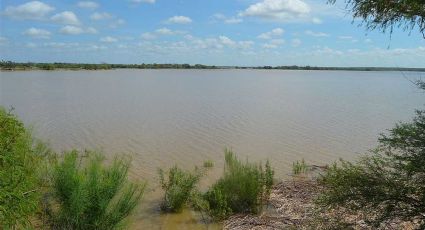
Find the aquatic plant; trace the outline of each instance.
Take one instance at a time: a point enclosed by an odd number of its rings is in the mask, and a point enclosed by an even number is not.
[[[292,169],[293,175],[298,175],[307,173],[309,171],[309,167],[305,162],[303,158],[301,161],[299,161],[293,162],[293,163]]]
[[[121,227],[125,225],[125,220],[139,203],[143,195],[145,188],[145,183],[141,184],[131,183],[128,181],[127,176],[130,165],[130,160],[123,157],[117,157],[108,167],[103,164],[104,159],[100,153],[86,151],[86,157],[84,160],[78,151],[73,151],[64,153],[62,161],[57,163],[53,171],[52,179],[53,199],[49,201],[46,212],[50,219],[51,226],[56,229],[113,229]]]
[[[181,212],[184,206],[187,205],[193,195],[196,191],[196,187],[201,177],[201,172],[197,169],[193,172],[185,171],[181,169],[174,165],[169,171],[165,172],[161,169],[159,171],[160,182],[161,186],[164,191],[164,198],[161,206],[162,210],[166,211],[175,212]]]
[[[234,213],[258,213],[262,208],[264,201],[268,198],[273,182],[273,171],[268,161],[265,166],[267,168],[263,171],[261,164],[254,164],[247,162],[244,163],[237,159],[236,155],[230,150],[225,149],[225,166],[224,175],[204,194],[204,199],[208,201],[210,215],[217,219],[224,219]]]
[[[203,167],[206,168],[210,168],[214,167],[214,162],[210,160],[206,160],[205,162],[204,160]]]

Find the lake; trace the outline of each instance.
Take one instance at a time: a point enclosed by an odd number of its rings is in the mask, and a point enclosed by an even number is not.
[[[286,178],[291,172],[292,162],[303,159],[309,164],[323,165],[341,158],[352,160],[376,145],[378,134],[390,128],[398,121],[408,121],[414,114],[415,108],[423,108],[425,94],[408,81],[420,78],[424,73],[408,72],[295,71],[273,70],[110,70],[106,71],[40,71],[0,72],[0,105],[7,107],[13,106],[15,111],[26,124],[33,127],[35,136],[48,142],[53,149],[60,151],[72,149],[94,149],[103,151],[109,157],[115,154],[130,154],[133,159],[130,175],[132,179],[148,180],[149,191],[140,210],[135,217],[137,221],[133,228],[167,229],[171,227],[196,230],[200,227],[195,215],[188,211],[178,215],[159,215],[157,206],[161,193],[157,186],[157,168],[165,169],[176,164],[190,170],[196,165],[201,166],[205,160],[212,160],[215,165],[201,183],[203,188],[212,183],[222,174],[225,148],[232,148],[241,159],[252,161],[270,161],[276,172],[276,179]],[[220,228],[214,224],[209,229]]]

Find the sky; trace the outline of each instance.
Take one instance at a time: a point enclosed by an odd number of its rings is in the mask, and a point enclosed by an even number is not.
[[[416,30],[407,32],[397,28],[392,35],[378,31],[366,31],[344,8],[343,1],[336,5],[328,5],[325,0],[133,0],[106,0],[84,1],[65,0],[59,1],[48,0],[34,1],[12,0],[0,0],[0,59],[21,62],[123,63],[127,64],[148,63],[180,63],[231,66],[295,65],[326,66],[375,66],[398,67],[425,67],[425,38]]]

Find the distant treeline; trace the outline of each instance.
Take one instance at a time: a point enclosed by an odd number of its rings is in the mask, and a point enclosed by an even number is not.
[[[412,68],[390,67],[328,67],[306,66],[298,66],[295,65],[291,66],[279,66],[275,67],[271,66],[251,67],[254,69],[268,69],[289,70],[337,70],[356,71],[412,71],[425,72],[425,68]]]
[[[21,63],[9,61],[0,61],[0,70],[30,70],[34,69],[45,70],[66,69],[73,70],[96,70],[119,69],[127,69],[125,68],[134,69],[213,69],[218,68],[215,66],[210,66],[198,64],[193,65],[187,64],[143,64],[105,64],[107,63],[99,64],[71,63],[34,63],[30,62],[26,63]]]
[[[195,65],[185,64],[159,64],[155,63],[151,64],[108,64],[104,63],[100,64],[74,63],[32,63],[34,62],[21,63],[9,61],[0,61],[0,70],[53,70],[57,69],[80,70],[97,70],[120,69],[196,69],[254,69],[297,70],[334,70],[357,71],[412,71],[425,72],[425,68],[410,68],[388,67],[328,67],[306,66],[298,66],[294,65],[290,66],[275,66],[277,67],[269,66],[248,67],[232,66],[220,66],[196,64]]]

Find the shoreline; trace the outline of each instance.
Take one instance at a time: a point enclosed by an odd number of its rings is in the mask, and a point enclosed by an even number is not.
[[[247,67],[241,68],[242,67],[226,68],[222,68],[218,67],[216,68],[163,68],[119,68],[95,69],[73,68],[56,68],[52,69],[32,68],[11,68],[13,69],[0,68],[0,72],[18,72],[41,71],[45,71],[49,72],[58,71],[96,71],[119,70],[259,70],[268,71],[272,70],[279,71],[315,71],[336,71],[359,72],[425,72],[425,68],[402,68],[398,69],[392,68],[382,68],[378,67],[368,68],[313,68],[309,69],[303,68],[296,69],[284,68],[273,68],[269,69],[265,68]]]
[[[223,229],[228,230],[242,230],[246,229],[265,230],[302,229],[328,229],[329,224],[338,224],[341,220],[350,225],[349,229],[361,230],[382,229],[401,229],[412,230],[417,229],[419,225],[419,221],[415,220],[409,221],[404,221],[396,218],[390,221],[384,222],[377,228],[368,225],[362,216],[350,213],[343,209],[337,210],[316,210],[314,203],[317,196],[324,189],[315,178],[310,178],[307,176],[294,178],[291,180],[284,180],[274,185],[271,191],[268,208],[258,215],[246,214],[237,214],[224,221],[223,225]]]

